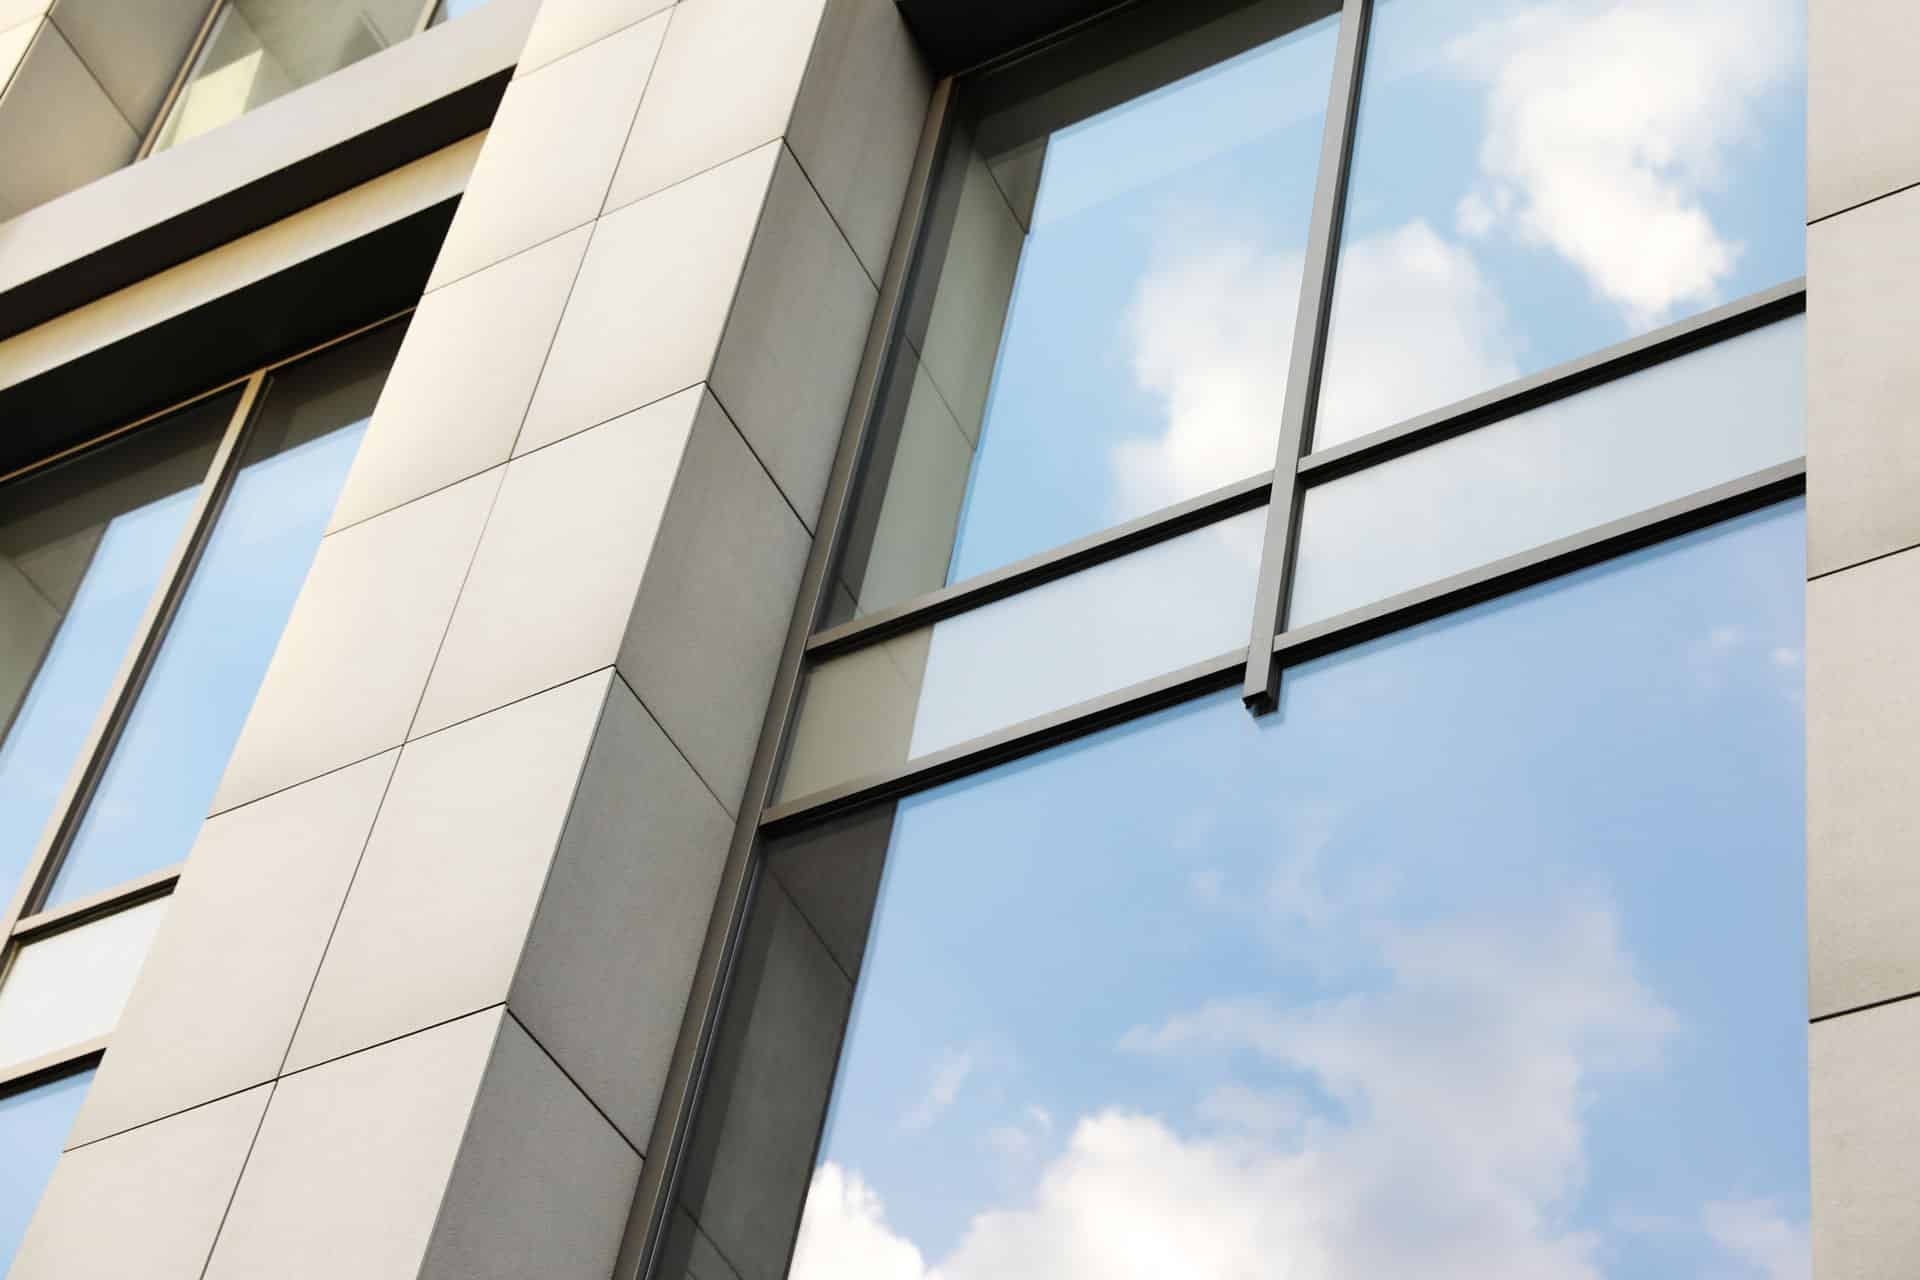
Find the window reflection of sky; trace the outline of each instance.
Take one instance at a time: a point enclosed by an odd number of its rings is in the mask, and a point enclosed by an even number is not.
[[[86,1070],[4,1097],[0,1097],[0,1273],[11,1264],[58,1159],[94,1072]]]
[[[1804,271],[1804,16],[1802,0],[1482,0],[1385,0],[1376,11],[1316,440],[1330,445],[1794,277]],[[1031,236],[1026,241],[948,580],[958,581],[1269,468],[1284,393],[1334,36],[1330,20],[1052,136]]]
[[[1803,519],[1793,502],[1291,672],[1279,715],[1253,721],[1229,693],[903,803],[794,1272],[801,1279],[1148,1276],[1803,1277],[1807,1274],[1801,653]]]

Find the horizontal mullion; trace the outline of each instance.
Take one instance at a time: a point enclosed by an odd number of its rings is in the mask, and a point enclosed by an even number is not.
[[[1282,634],[1273,649],[1283,667],[1298,664],[1539,584],[1805,492],[1805,460],[1781,464],[1665,504],[1575,534]]]
[[[57,908],[22,917],[15,925],[12,932],[13,942],[24,943],[171,893],[185,867],[182,862]]]
[[[1245,669],[1245,650],[1235,650],[1118,691],[1033,718],[988,735],[910,761],[897,767],[770,807],[762,816],[761,829],[765,835],[833,816],[879,801],[895,798],[1036,753],[1047,748],[1238,683]]]
[[[1568,397],[1801,312],[1805,307],[1805,279],[1800,278],[1507,384],[1332,447],[1312,452],[1299,461],[1297,473],[1303,485],[1313,485],[1342,477],[1467,432]]]
[[[65,1047],[29,1060],[0,1068],[0,1097],[93,1066],[107,1048],[107,1037],[99,1037]]]
[[[1280,665],[1290,666],[1364,643],[1670,539],[1805,492],[1805,464],[1802,460],[1774,466],[1741,478],[1282,634],[1273,644]],[[1234,651],[902,764],[768,808],[761,821],[762,833],[773,835],[976,773],[1240,682],[1245,666],[1243,651]]]
[[[1272,475],[1267,473],[1244,480],[984,574],[920,596],[896,606],[818,632],[806,644],[807,657],[818,659],[889,638],[1162,542],[1265,504],[1271,495]]]

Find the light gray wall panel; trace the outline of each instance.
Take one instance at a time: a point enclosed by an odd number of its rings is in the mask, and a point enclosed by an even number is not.
[[[468,1127],[420,1276],[422,1280],[605,1280],[611,1273],[626,1213],[640,1170],[640,1158],[511,1016],[504,1021]]]
[[[1883,1280],[1910,1275],[1920,1252],[1920,1210],[1914,1191],[1920,1184],[1920,1109],[1913,1106],[1912,1081],[1920,1071],[1920,1001],[1908,1001],[1815,1024],[1811,1031],[1813,1216],[1814,1275],[1820,1280]]]
[[[42,23],[18,68],[0,96],[0,221],[8,220],[122,167],[133,157],[140,140],[53,23]],[[59,121],[58,145],[49,145],[48,121]]]
[[[1913,69],[1920,64],[1920,29],[1911,0],[1810,0],[1808,155],[1809,216],[1816,219],[1920,181],[1920,78]]]
[[[761,221],[738,288],[733,311],[712,374],[711,388],[784,494],[811,529],[818,517],[877,293],[794,158],[781,149]]]
[[[672,6],[674,0],[545,0],[537,15],[520,58],[516,75],[524,77],[554,61]]]
[[[429,281],[431,290],[596,218],[668,22],[663,13],[515,81],[507,91]]]
[[[339,530],[508,460],[591,232],[582,226],[425,296],[414,315],[332,519],[331,529]]]
[[[1920,294],[1920,191],[1914,189],[1842,214],[1809,227],[1808,403],[1809,573],[1819,574],[1920,544],[1920,367],[1909,316],[1912,298]]]
[[[516,449],[523,453],[704,381],[711,369],[781,147],[774,142],[603,218],[598,224]]]
[[[160,932],[114,1033],[114,1051],[103,1060],[76,1124],[71,1143],[97,1139],[277,1076],[398,756],[390,752],[214,818],[203,829],[169,909],[170,927]]]
[[[398,745],[404,740],[504,468],[499,468],[324,538],[216,796],[216,813]]]
[[[122,0],[58,0],[51,10],[52,20],[131,127],[142,136],[154,121],[163,100],[185,60],[209,10],[208,0],[141,0],[135,5]]]
[[[579,1086],[598,1103],[637,1149],[648,1139],[734,823],[623,682],[615,680],[508,1004]]]
[[[416,1280],[485,1071],[492,1057],[503,1014],[496,1008],[286,1077],[277,1085],[205,1274],[207,1280]]]
[[[512,461],[421,705],[414,732],[422,734],[613,663],[634,608],[634,599],[655,548],[702,394],[695,388]]]
[[[263,1085],[63,1155],[8,1275],[13,1280],[193,1280],[199,1279],[269,1098],[270,1088]]]
[[[406,746],[289,1053],[288,1070],[295,1070],[504,1001],[519,960],[607,694],[608,674],[581,679]]]

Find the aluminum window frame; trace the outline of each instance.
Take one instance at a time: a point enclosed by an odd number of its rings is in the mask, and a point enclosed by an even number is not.
[[[0,986],[5,984],[23,947],[172,893],[186,864],[178,862],[50,910],[44,904],[155,663],[238,476],[272,376],[280,370],[408,318],[415,308],[409,307],[256,368],[98,436],[0,476],[0,486],[31,477],[191,407],[237,391],[238,395],[179,537],[40,838],[0,916]],[[72,1069],[104,1052],[109,1036],[69,1045],[24,1063],[0,1066],[0,1097]]]
[[[731,971],[762,869],[761,842],[972,775],[1237,684],[1250,715],[1275,712],[1284,670],[1806,494],[1805,455],[1291,630],[1287,618],[1305,491],[1806,312],[1804,276],[1328,448],[1312,448],[1312,427],[1324,357],[1374,0],[1343,0],[1330,95],[1274,469],[845,623],[827,626],[839,565],[856,513],[859,481],[874,440],[887,386],[926,270],[935,197],[946,176],[966,82],[1061,41],[1098,38],[1107,14],[936,84],[915,161],[779,666],[615,1270],[617,1280],[655,1280],[667,1252],[684,1160],[726,1002]],[[1264,504],[1268,512],[1249,645],[838,785],[780,802],[775,791],[798,719],[806,674],[817,664],[1162,542]]]

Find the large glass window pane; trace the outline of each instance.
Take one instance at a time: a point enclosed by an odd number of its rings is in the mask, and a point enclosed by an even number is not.
[[[235,406],[235,396],[221,395],[131,433],[118,442],[31,477],[0,487],[0,734],[0,900],[10,896],[40,840],[181,537],[195,497]]]
[[[1805,325],[1797,316],[1311,489],[1303,500],[1300,547],[1287,625],[1300,626],[1800,457],[1804,453]]]
[[[107,1034],[114,1027],[170,901],[161,897],[27,943],[16,954],[0,987],[0,1067],[28,1061]]]
[[[182,143],[412,35],[425,9],[422,0],[229,0],[156,140],[155,151]]]
[[[1323,447],[1378,429],[1803,274],[1806,0],[1379,0],[1374,11],[1315,439]]]
[[[1277,715],[1251,719],[1231,692],[777,843],[768,851],[681,1191],[692,1218],[739,1274],[963,1280],[1147,1277],[1673,1277],[1809,1274],[1802,650],[1804,521],[1795,501],[1290,671]]]
[[[54,881],[47,905],[68,903],[187,857],[317,548],[404,330],[390,326],[276,374],[249,433],[239,471],[159,655]]]
[[[1265,519],[1265,508],[1245,513],[993,603],[825,661],[809,673],[781,791],[782,799],[802,796],[1244,647],[1252,619],[1252,600]]]
[[[1249,6],[1169,6],[972,86],[936,204],[906,343],[860,503],[869,524],[885,504],[924,506],[917,519],[892,523],[877,550],[842,566],[847,611],[866,612],[1021,559],[1267,470],[1273,461],[1337,30],[1331,4],[1268,0]]]
[[[0,1098],[0,1272],[11,1265],[48,1183],[94,1074],[89,1068]]]

